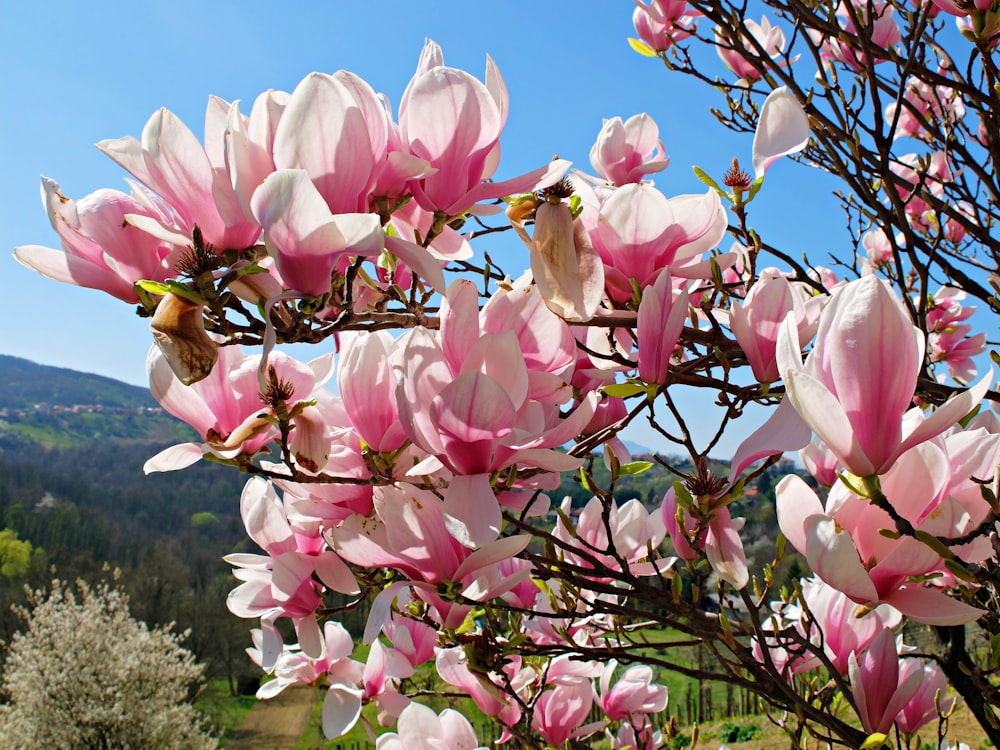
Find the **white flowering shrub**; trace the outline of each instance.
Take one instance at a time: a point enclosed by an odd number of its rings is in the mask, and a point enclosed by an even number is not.
[[[2,678],[2,691],[8,703],[0,707],[0,744],[11,749],[110,749],[214,748],[218,743],[203,731],[198,713],[188,701],[190,688],[202,682],[202,668],[181,644],[182,636],[160,627],[152,630],[130,615],[127,596],[105,584],[93,589],[80,581],[75,589],[64,582],[54,580],[50,594],[35,590],[29,598],[31,609],[20,612],[27,619],[27,629],[13,638]]]

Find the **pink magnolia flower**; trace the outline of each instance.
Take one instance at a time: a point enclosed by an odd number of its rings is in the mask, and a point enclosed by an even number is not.
[[[601,674],[600,666],[595,662],[583,662],[570,660],[569,656],[564,655],[553,658],[545,672],[545,688],[534,704],[531,725],[548,744],[561,747],[568,739],[586,736],[603,726],[603,722],[584,724],[593,704],[594,694],[591,679]]]
[[[379,722],[384,725],[392,723],[410,703],[408,698],[398,693],[398,679],[413,673],[406,662],[379,642],[372,644],[367,662],[363,664],[350,658],[355,644],[350,634],[340,623],[326,621],[318,655],[311,656],[300,650],[299,644],[279,644],[280,653],[273,668],[276,678],[264,684],[257,693],[258,698],[271,698],[294,682],[313,684],[322,679],[329,684],[322,706],[322,729],[328,740],[347,734],[360,718],[363,704],[369,701],[377,706]],[[258,630],[254,632],[255,648],[247,650],[251,658],[267,670],[267,643]]]
[[[276,657],[267,655],[264,635],[260,629],[253,629],[251,633],[254,646],[246,650],[252,661],[269,673],[273,673],[274,679],[264,683],[256,693],[258,699],[268,699],[277,695],[289,686],[298,683],[313,684],[321,677],[325,677],[335,684],[352,684],[360,682],[363,674],[363,664],[349,658],[354,648],[354,643],[349,632],[338,622],[328,621],[324,624],[321,656],[311,657],[302,651],[299,644],[276,644],[280,652]]]
[[[895,635],[891,630],[885,629],[877,636],[869,647],[862,654],[852,654],[849,660],[849,676],[855,704],[864,729],[870,733],[876,732],[885,733],[890,730],[901,710],[915,695],[923,678],[923,672],[911,671],[901,674]]]
[[[655,561],[639,562],[648,557],[648,550],[657,548],[667,532],[660,514],[648,512],[639,500],[633,499],[620,506],[613,499],[607,514],[599,497],[593,497],[581,511],[573,529],[567,528],[564,520],[572,516],[572,500],[567,496],[560,507],[562,513],[552,533],[555,538],[566,544],[562,551],[566,560],[583,568],[594,568],[589,558],[596,558],[599,564],[615,571],[622,571],[618,556],[628,563],[627,571],[634,575],[651,575],[668,570],[676,558]],[[588,553],[586,557],[573,552],[573,547],[581,546],[573,540],[583,540],[582,548]],[[614,580],[599,577],[597,580]]]
[[[910,537],[891,539],[880,534],[878,529],[894,529],[895,525],[884,511],[838,487],[833,488],[826,509],[812,490],[796,475],[784,477],[776,489],[779,526],[792,545],[806,557],[810,567],[821,579],[859,604],[872,607],[885,602],[918,622],[941,625],[962,624],[979,618],[983,611],[947,596],[942,589],[911,582],[914,578],[934,574],[944,569],[942,559],[926,545]],[[927,525],[925,518],[940,501],[945,489],[946,460],[940,450],[931,446],[911,452],[891,479],[887,478],[887,495],[905,518],[922,530],[938,531]]]
[[[243,583],[230,593],[226,605],[239,617],[261,617],[263,635],[262,648],[264,669],[269,672],[281,650],[282,638],[274,623],[279,617],[288,617],[293,621],[304,654],[317,660],[323,655],[323,640],[314,612],[321,605],[323,589],[314,579],[315,574],[329,589],[355,595],[359,590],[353,574],[337,555],[323,548],[318,536],[313,540],[296,534],[287,520],[282,504],[270,483],[254,476],[247,483],[241,496],[241,513],[248,535],[267,554],[263,555],[244,553],[227,555],[224,559],[235,567],[234,574]]]
[[[454,709],[446,708],[438,716],[432,709],[416,703],[412,703],[400,713],[396,732],[383,734],[377,739],[376,750],[471,750],[487,750],[479,745],[477,737],[469,721]]]
[[[982,398],[992,379],[992,372],[974,387],[952,397],[925,419],[904,421],[923,361],[924,343],[891,289],[873,275],[850,283],[836,294],[821,314],[816,343],[803,366],[794,321],[788,318],[782,326],[778,341],[778,363],[788,398],[798,414],[821,439],[849,472],[861,477],[885,473],[904,451],[944,431],[971,411]]]
[[[992,4],[986,10],[977,7],[986,0],[975,0],[976,8],[970,10],[969,15],[959,15],[954,18],[956,27],[963,37],[975,43],[985,43],[990,50],[994,50],[1000,40],[1000,16]],[[950,4],[952,0],[944,0]]]
[[[451,629],[461,625],[475,602],[504,596],[531,574],[530,565],[503,571],[498,564],[520,553],[531,539],[526,535],[506,537],[485,544],[475,551],[461,544],[448,532],[443,502],[431,492],[401,484],[376,488],[374,501],[376,518],[352,516],[326,535],[337,553],[348,562],[367,567],[378,566],[399,570],[407,579],[382,590],[373,605],[365,640],[372,641],[388,618],[391,603],[406,587],[431,606],[442,626]]]
[[[937,663],[932,661],[924,662],[914,658],[901,659],[899,670],[899,682],[905,685],[913,673],[921,674],[922,678],[918,689],[902,708],[896,718],[900,731],[906,734],[912,733],[939,717],[939,713],[947,713],[955,703],[956,698],[946,698],[949,686],[945,675]]]
[[[390,125],[384,106],[370,86],[356,75],[343,71],[334,74],[312,73],[302,80],[290,96],[274,135],[273,156],[276,169],[300,169],[305,171],[333,214],[366,213],[369,209],[369,196],[387,155]]]
[[[418,69],[404,92],[399,109],[400,138],[411,154],[426,161],[436,171],[409,183],[414,198],[424,209],[450,217],[459,216],[478,202],[544,187],[556,181],[569,164],[558,160],[524,175],[504,181],[489,182],[498,167],[500,154],[499,139],[506,121],[509,94],[493,59],[488,57],[485,85],[464,71],[444,66],[440,47],[429,39],[422,53]]]
[[[877,47],[888,48],[901,42],[901,31],[894,15],[895,8],[882,0],[877,0],[871,5],[875,12],[869,17],[868,0],[842,0],[837,9],[837,20],[842,29],[849,35],[864,35]],[[810,34],[821,47],[821,55],[825,62],[839,62],[857,71],[864,69],[868,61],[858,52],[856,44],[850,40],[825,35],[811,30]],[[883,62],[885,58],[876,57],[871,63],[876,64]],[[871,28],[858,29],[858,25]]]
[[[875,229],[865,233],[862,237],[862,244],[871,263],[877,266],[881,266],[892,261],[894,256],[893,247],[888,236],[883,229]]]
[[[773,269],[765,269],[760,272],[759,278],[741,304],[734,304],[730,314],[730,324],[733,334],[746,355],[756,379],[761,382],[773,382],[779,378],[776,350],[779,329],[786,316],[793,315],[798,332],[798,340],[801,347],[811,340],[817,329],[821,303],[820,298],[811,296],[801,285],[790,282],[786,276]]]
[[[647,3],[636,0],[637,7],[633,13],[633,25],[638,35],[649,48],[656,52],[663,52],[669,49],[676,43],[690,36],[696,29],[695,18],[701,13],[688,7],[686,0],[651,0]]]
[[[763,641],[754,640],[753,649],[758,659],[763,660],[765,652],[780,673],[796,675],[825,666],[820,654],[825,655],[835,673],[846,676],[849,666],[849,658],[867,648],[878,634],[887,628],[894,628],[900,624],[902,615],[890,605],[881,605],[873,608],[863,607],[815,576],[802,580],[803,602],[805,606],[784,602],[772,603],[773,614],[764,622],[763,630],[767,633]]]
[[[904,91],[901,105],[891,101],[884,110],[884,119],[887,124],[895,127],[894,138],[907,136],[921,139],[926,136],[926,127],[928,123],[935,123],[938,128],[944,123],[953,124],[965,116],[966,111],[960,94],[950,87],[942,86],[931,86],[915,77],[907,81]],[[938,69],[939,75],[947,75],[947,69]]]
[[[225,167],[224,133],[227,124],[229,105],[213,98],[209,103],[206,115],[206,148],[177,116],[164,108],[155,112],[144,127],[140,141],[131,136],[101,141],[97,147],[161,198],[169,209],[170,215],[144,221],[132,220],[133,224],[157,236],[174,242],[178,236],[190,238],[195,226],[199,228],[207,244],[218,249],[243,249],[254,244],[261,233],[259,226],[244,214]]]
[[[690,513],[681,508],[677,502],[675,489],[671,488],[666,492],[661,509],[664,523],[678,556],[686,560],[698,559],[703,553],[718,577],[738,589],[745,587],[749,582],[749,575],[744,548],[739,533],[745,522],[744,518],[733,519],[728,506],[712,507],[712,498],[707,496],[694,505]]]
[[[259,375],[260,355],[245,357],[238,346],[220,347],[217,363],[207,377],[188,386],[182,384],[158,347],[153,346],[146,360],[151,393],[167,412],[191,425],[204,442],[180,444],[161,451],[144,465],[145,472],[178,470],[190,465],[209,452],[221,458],[232,458],[241,454],[254,455],[277,436],[273,407],[264,402]],[[269,361],[281,386],[289,391],[289,411],[296,403],[316,400],[317,404],[305,406],[295,418],[289,446],[303,469],[318,471],[328,460],[331,443],[323,417],[337,410],[337,397],[321,387],[333,373],[333,356],[325,355],[303,365],[282,352],[272,352]]]
[[[584,200],[584,210],[580,218],[587,230],[594,248],[603,260],[607,293],[616,301],[631,300],[633,279],[642,289],[651,286],[663,268],[670,266],[675,275],[680,275],[678,268],[718,245],[725,232],[727,219],[718,194],[712,189],[701,195],[683,195],[668,199],[649,182],[626,184],[616,189],[602,201],[584,186],[576,183],[577,191]]]
[[[444,494],[446,515],[451,533],[469,547],[492,541],[499,533],[502,519],[499,504],[490,482],[490,474],[516,464],[555,472],[579,468],[580,460],[555,450],[579,434],[590,420],[599,396],[590,393],[569,417],[563,419],[550,393],[536,398],[538,385],[548,390],[554,382],[545,369],[539,379],[520,349],[520,338],[513,330],[481,333],[477,290],[470,281],[457,281],[450,287],[441,309],[441,328],[438,334],[417,328],[408,336],[403,350],[402,375],[397,401],[401,422],[408,437],[431,457],[409,471],[413,474],[430,474],[446,468],[453,475]],[[568,397],[564,382],[555,392]]]
[[[668,694],[666,686],[653,684],[653,670],[647,665],[635,665],[625,670],[613,687],[610,683],[618,662],[612,659],[605,667],[600,678],[599,704],[609,719],[613,721],[627,720],[636,725],[643,725],[647,722],[646,715],[665,711],[668,700]]]
[[[760,45],[764,54],[780,65],[784,65],[782,58],[785,51],[786,41],[784,33],[780,27],[772,25],[765,15],[759,24],[751,19],[746,19],[744,23],[753,41]],[[740,53],[731,47],[717,26],[714,33],[717,53],[728,69],[738,76],[737,85],[754,82],[761,78],[761,73],[746,61]],[[742,40],[742,47],[757,56],[756,48],[751,40],[744,36]]]
[[[985,333],[968,336],[972,329],[971,325],[961,323],[972,316],[976,308],[963,306],[962,301],[967,297],[965,292],[949,287],[941,287],[930,300],[926,318],[929,333],[928,340],[932,362],[945,362],[950,376],[962,382],[967,382],[976,376],[977,370],[973,357],[980,355],[984,351],[985,343]],[[939,373],[938,380],[942,382],[947,378],[943,373]]]
[[[375,256],[383,250],[384,238],[378,215],[365,213],[333,214],[306,171],[289,169],[271,173],[251,198],[251,208],[264,230],[269,250],[276,260],[276,267],[286,288],[311,296],[319,296],[331,292],[331,273],[353,256]]]
[[[974,358],[985,352],[986,334],[982,332],[970,336],[972,325],[959,325],[942,332],[934,332],[928,335],[928,343],[930,347],[930,357],[932,362],[943,362],[947,367],[947,377],[943,372],[937,375],[938,382],[942,382],[949,376],[958,381],[964,383],[971,381],[978,373]]]
[[[988,11],[992,8],[993,0],[962,0],[960,2],[953,0],[931,0],[936,7],[952,15],[959,16],[967,16],[978,11]]]
[[[636,727],[627,722],[623,722],[617,733],[613,737],[609,731],[605,729],[605,735],[615,750],[658,750],[665,746],[661,730],[654,730],[649,723]]]
[[[647,113],[634,115],[624,122],[620,117],[606,119],[595,143],[590,152],[590,162],[597,175],[613,185],[620,185],[642,181],[646,176],[662,171],[670,164],[659,136],[658,126]]]
[[[435,657],[435,648],[438,636],[438,631],[425,623],[393,613],[389,619],[383,624],[382,630],[392,645],[393,650],[404,657],[414,669]]]
[[[61,241],[62,251],[35,245],[20,246],[14,250],[15,258],[23,265],[50,279],[104,291],[128,303],[137,303],[139,298],[133,287],[134,283],[143,279],[162,281],[175,275],[174,264],[186,247],[169,243],[148,234],[128,222],[128,216],[141,216],[156,220],[157,212],[135,198],[114,190],[99,190],[78,201],[63,197],[59,183],[43,176],[41,187],[42,198],[51,222]]]
[[[437,649],[436,666],[438,674],[444,682],[459,688],[471,698],[485,715],[495,717],[504,725],[511,726],[518,722],[522,714],[519,704],[498,687],[505,677],[515,689],[515,694],[523,700],[529,699],[528,690],[537,680],[537,674],[532,667],[521,667],[520,657],[513,657],[504,668],[504,674],[486,673],[480,667],[475,673],[469,666],[470,662],[467,650],[461,647]]]
[[[932,153],[929,160],[914,153],[904,155],[890,164],[891,171],[901,179],[892,185],[905,203],[905,212],[915,230],[924,233],[937,229],[937,219],[928,200],[932,198],[943,201],[946,184],[954,179],[947,153],[939,150]]]
[[[809,631],[814,644],[821,644],[825,653],[839,674],[844,675],[848,674],[849,656],[853,653],[860,653],[866,649],[880,632],[887,628],[894,628],[901,623],[901,614],[891,606],[881,605],[867,611],[860,609],[858,604],[820,579],[813,577],[802,581],[803,595],[815,622]],[[800,662],[796,667],[796,671],[804,671],[820,665],[817,657]]]

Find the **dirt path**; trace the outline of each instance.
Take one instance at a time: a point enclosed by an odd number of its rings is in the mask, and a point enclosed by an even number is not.
[[[252,708],[243,724],[226,744],[226,750],[289,750],[294,747],[303,733],[316,699],[316,691],[308,686],[300,685],[287,688],[276,697],[258,703]]]

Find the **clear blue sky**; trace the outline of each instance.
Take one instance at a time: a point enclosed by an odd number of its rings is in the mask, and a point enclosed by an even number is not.
[[[694,163],[719,177],[735,154],[749,163],[750,139],[731,136],[707,111],[722,101],[704,86],[667,72],[659,61],[641,57],[629,49],[632,3],[603,0],[509,4],[439,0],[432,2],[213,2],[178,0],[168,3],[54,1],[46,3],[0,3],[0,71],[5,115],[0,118],[0,175],[4,189],[0,210],[0,267],[3,280],[1,352],[145,385],[144,357],[151,341],[147,325],[124,304],[104,294],[51,282],[21,267],[12,257],[13,247],[29,243],[59,247],[39,198],[39,175],[60,181],[65,195],[77,199],[103,186],[127,190],[122,171],[92,146],[101,139],[140,134],[148,117],[161,105],[173,111],[199,136],[203,131],[205,106],[210,94],[249,102],[268,87],[290,91],[309,71],[347,69],[360,75],[397,105],[427,36],[442,44],[446,63],[482,76],[487,52],[495,58],[510,91],[511,107],[499,177],[509,177],[541,165],[557,153],[589,172],[589,151],[604,118],[647,111],[657,120],[672,165],[655,180],[667,195],[704,191],[690,169]],[[787,162],[771,169],[767,191],[759,199],[758,225],[768,239],[820,262],[832,242],[846,242],[828,184],[807,168]],[[725,72],[713,52],[701,56],[719,75]]]

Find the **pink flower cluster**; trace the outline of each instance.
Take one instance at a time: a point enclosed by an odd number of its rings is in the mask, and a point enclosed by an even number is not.
[[[863,728],[870,733],[887,733],[895,723],[901,732],[912,733],[937,718],[939,710],[947,712],[956,700],[947,696],[947,684],[944,674],[936,663],[906,656],[907,649],[892,631],[900,622],[899,613],[884,605],[869,610],[861,609],[843,594],[819,580],[807,579],[802,584],[802,605],[778,604],[767,625],[769,634],[763,643],[755,642],[754,647],[761,660],[768,660],[780,671],[790,676],[806,673],[821,667],[821,657],[806,654],[802,648],[808,643],[820,647],[824,658],[838,675],[847,677]]]
[[[186,252],[196,227],[210,252],[243,251],[263,239],[275,265],[264,265],[281,289],[316,298],[332,293],[332,275],[343,274],[351,257],[376,260],[386,252],[398,262],[397,274],[408,268],[437,290],[443,290],[442,262],[471,255],[467,242],[446,224],[477,207],[478,203],[542,186],[560,177],[567,163],[557,161],[510,180],[494,181],[508,106],[508,93],[497,67],[488,59],[485,83],[461,70],[445,66],[439,46],[428,41],[413,78],[401,98],[398,125],[385,102],[364,80],[349,72],[308,75],[291,94],[269,90],[257,98],[248,116],[241,113],[239,104],[211,98],[206,115],[204,145],[173,113],[161,108],[148,121],[141,136],[104,141],[98,147],[135,177],[132,196],[104,189],[78,202],[63,198],[58,183],[43,178],[43,200],[62,242],[62,251],[36,246],[19,247],[16,258],[49,278],[104,290],[131,303],[140,300],[132,286],[140,280],[162,281],[177,275],[177,262]],[[413,195],[413,202],[384,228],[382,218],[399,199]],[[416,239],[435,237],[426,248]]]

